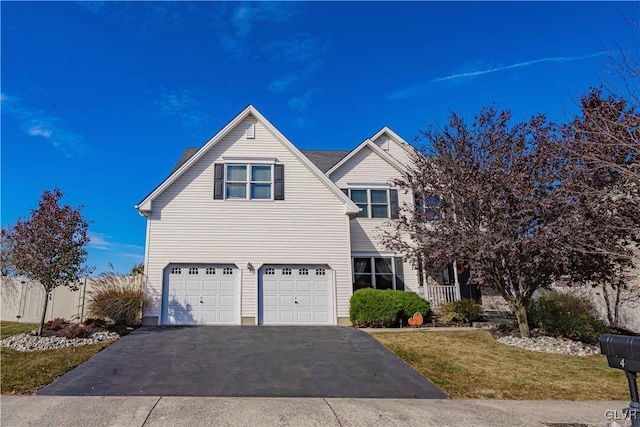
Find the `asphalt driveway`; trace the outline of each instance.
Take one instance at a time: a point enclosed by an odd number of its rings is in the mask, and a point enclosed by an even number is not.
[[[207,396],[230,397],[311,397],[358,398],[447,398],[446,394],[407,365],[369,335],[354,328],[342,327],[283,327],[199,326],[173,327],[143,327],[126,336],[38,392],[39,395],[94,396]]]

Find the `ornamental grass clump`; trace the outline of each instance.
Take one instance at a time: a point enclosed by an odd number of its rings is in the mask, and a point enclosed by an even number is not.
[[[141,320],[142,310],[145,301],[142,275],[123,275],[114,271],[112,267],[112,270],[100,274],[98,278],[94,279],[92,289],[88,292],[90,296],[89,310],[92,315],[97,317],[110,319],[116,325],[122,325],[131,326],[140,324]]]

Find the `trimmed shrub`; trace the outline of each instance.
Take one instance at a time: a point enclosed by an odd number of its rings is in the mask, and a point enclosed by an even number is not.
[[[55,318],[45,323],[44,324],[42,328],[43,330],[56,331],[63,329],[68,326],[69,326],[69,322],[66,320],[62,318]]]
[[[562,337],[594,344],[598,342],[600,335],[610,331],[605,322],[598,318],[592,304],[584,298],[568,293],[553,291],[541,297],[530,305],[528,313],[529,324],[533,328],[538,328],[545,333],[557,337]]]
[[[388,327],[399,326],[400,322],[406,322],[414,313],[419,312],[426,318],[430,313],[430,306],[428,302],[420,297],[416,294],[404,291],[384,290],[378,290],[370,288],[357,290],[352,296],[350,302],[350,319],[357,327]]]
[[[89,305],[89,310],[92,315],[97,317],[110,319],[117,325],[121,325],[132,326],[140,323],[144,299],[143,282],[140,276],[126,276],[112,271],[102,273],[98,278],[94,279],[93,287],[89,294],[91,298]]]
[[[483,310],[480,304],[470,299],[463,298],[457,301],[441,304],[437,309],[439,316],[439,320],[443,323],[447,324],[466,323],[476,322],[482,320],[483,316]]]
[[[78,324],[71,324],[57,332],[57,336],[73,339],[74,338],[88,338],[92,333],[92,329]]]

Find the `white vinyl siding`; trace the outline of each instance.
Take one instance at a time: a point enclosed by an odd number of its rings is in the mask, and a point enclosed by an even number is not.
[[[384,134],[372,142],[374,143],[382,148],[384,139],[387,139],[386,145],[388,146],[387,153],[394,157],[398,161],[404,165],[410,165],[412,162],[410,153],[397,142],[392,138]]]
[[[370,149],[365,147],[357,153],[329,176],[340,188],[359,189],[368,184],[369,188],[373,188],[377,186],[389,186],[392,179],[400,176],[401,172],[384,159]],[[355,218],[350,224],[351,249],[353,253],[389,253],[381,242],[381,233],[384,228],[390,226],[390,218]],[[418,292],[418,282],[417,273],[409,262],[403,263],[405,285],[407,290]],[[405,203],[413,205],[413,196],[411,192],[398,191],[398,202],[400,207]],[[390,150],[396,143],[390,139]]]
[[[149,294],[162,294],[162,270],[171,263],[234,264],[239,268],[242,280],[241,312],[243,317],[257,317],[257,269],[266,264],[328,265],[336,275],[335,281],[338,317],[348,317],[352,283],[349,232],[349,219],[345,212],[344,202],[322,182],[258,121],[249,116],[207,152],[152,202],[149,224],[148,264],[147,269]],[[279,201],[268,200],[251,204],[245,200],[213,200],[214,163],[225,163],[224,158],[255,158],[256,156],[272,158],[285,165],[285,200]],[[145,312],[145,316],[160,316],[160,301],[154,297],[154,302]],[[251,122],[255,126],[255,139],[246,139],[246,130]],[[253,271],[246,269],[249,262],[255,267]]]

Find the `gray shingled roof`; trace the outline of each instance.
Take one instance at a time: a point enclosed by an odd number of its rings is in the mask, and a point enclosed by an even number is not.
[[[351,151],[337,150],[301,150],[303,154],[324,173],[325,173],[347,155]],[[197,148],[190,147],[185,150],[171,172],[171,174],[178,169],[199,150]]]
[[[313,163],[324,173],[326,173],[330,169],[349,153],[351,151],[337,150],[301,150],[304,155]]]
[[[180,158],[172,170],[170,174],[171,175],[172,174],[178,169],[190,158],[197,152],[199,148],[190,147],[186,149],[185,150]]]

